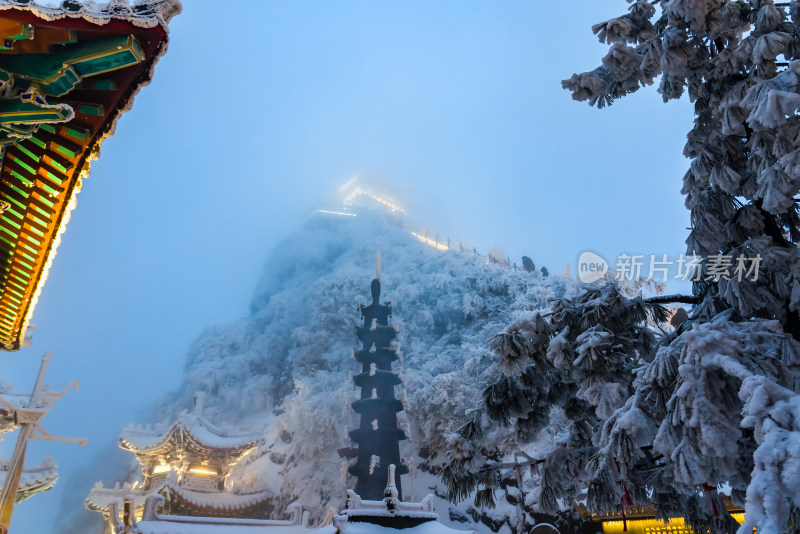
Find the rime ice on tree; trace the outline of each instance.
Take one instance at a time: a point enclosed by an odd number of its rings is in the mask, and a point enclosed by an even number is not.
[[[363,498],[373,500],[382,500],[390,463],[397,466],[397,475],[405,474],[409,469],[400,463],[399,441],[405,438],[405,433],[397,427],[397,412],[404,410],[401,401],[395,398],[394,387],[401,382],[398,374],[392,371],[392,362],[398,358],[396,346],[391,346],[396,337],[396,329],[387,322],[391,312],[391,304],[379,304],[381,287],[379,279],[374,279],[371,284],[372,302],[369,306],[361,307],[364,325],[355,329],[363,348],[355,350],[355,358],[362,366],[362,372],[353,377],[355,385],[361,388],[361,398],[352,404],[354,411],[360,415],[360,427],[349,433],[351,439],[358,444],[357,462],[349,468],[350,473],[358,478],[355,491]],[[403,500],[399,477],[397,483],[398,499]]]

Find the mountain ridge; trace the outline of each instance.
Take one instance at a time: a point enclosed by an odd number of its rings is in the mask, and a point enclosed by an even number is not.
[[[273,491],[277,511],[296,500],[318,520],[344,503],[345,489],[355,483],[347,478],[347,463],[337,457],[336,449],[351,446],[346,432],[358,424],[349,404],[357,397],[350,375],[359,369],[351,353],[357,342],[353,331],[359,320],[358,304],[368,304],[370,282],[375,276],[375,252],[380,249],[383,260],[383,300],[393,301],[392,323],[397,326],[402,357],[397,366],[403,382],[396,392],[406,408],[398,418],[409,439],[401,443],[401,453],[413,471],[403,483],[408,497],[419,499],[432,491],[441,496],[443,491],[430,471],[445,460],[435,454],[445,449],[445,434],[463,411],[479,403],[483,388],[496,374],[486,340],[512,322],[547,307],[547,299],[575,292],[579,286],[574,280],[501,267],[471,253],[454,250],[438,250],[413,237],[398,218],[381,210],[361,209],[347,216],[318,213],[274,248],[251,302],[250,314],[233,323],[205,328],[188,350],[182,387],[156,404],[154,423],[174,419],[181,410],[189,408],[195,392],[205,392],[205,415],[212,421],[232,428],[263,431],[266,445],[235,468],[229,482],[236,492]],[[437,505],[446,520],[452,506],[439,497]]]

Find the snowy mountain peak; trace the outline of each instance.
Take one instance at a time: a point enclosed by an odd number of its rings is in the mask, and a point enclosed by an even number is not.
[[[273,250],[252,300],[250,315],[232,324],[207,328],[190,347],[182,389],[166,405],[167,420],[191,406],[196,392],[205,393],[204,416],[217,425],[235,421],[239,431],[261,432],[265,444],[234,469],[230,481],[235,492],[271,491],[278,511],[297,500],[316,517],[324,516],[329,507],[342,508],[346,491],[356,480],[348,472],[350,460],[338,458],[337,449],[353,447],[347,433],[359,425],[350,405],[358,393],[350,377],[362,370],[352,356],[358,341],[353,333],[361,318],[357,306],[369,304],[369,283],[375,276],[375,251],[382,251],[382,298],[393,301],[392,318],[403,350],[394,366],[403,382],[396,390],[406,409],[398,414],[398,426],[408,438],[400,444],[403,465],[414,466],[403,478],[404,498],[420,498],[438,483],[428,470],[444,461],[435,454],[445,449],[445,436],[460,414],[478,403],[484,385],[494,378],[495,369],[485,363],[492,358],[485,341],[516,319],[547,307],[547,299],[576,291],[573,280],[504,268],[469,252],[437,249],[414,237],[390,209],[360,209],[352,217],[317,212]]]

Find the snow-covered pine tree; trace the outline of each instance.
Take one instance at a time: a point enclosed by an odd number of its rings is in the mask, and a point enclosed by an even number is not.
[[[657,302],[625,297],[613,283],[589,289],[578,298],[555,300],[551,316],[515,323],[489,342],[497,355],[500,378],[486,390],[483,405],[472,411],[466,424],[450,437],[454,455],[442,474],[453,499],[462,499],[478,488],[477,502],[488,503],[501,470],[542,464],[540,474],[527,477],[539,510],[550,511],[570,506],[579,489],[587,489],[586,506],[591,512],[609,512],[635,504],[653,503],[659,518],[683,516],[698,531],[750,533],[753,527],[766,534],[800,531],[800,252],[800,208],[795,197],[800,189],[800,1],[779,3],[757,0],[630,0],[629,13],[594,26],[593,31],[611,47],[599,68],[562,82],[575,98],[602,107],[661,78],[659,88],[665,102],[688,93],[697,115],[683,154],[692,159],[682,185],[692,224],[686,252],[703,257],[704,273],[689,295],[678,300],[694,304],[691,319],[657,341],[646,322],[664,319]],[[544,458],[503,463],[502,457],[521,450],[548,423],[568,429]],[[740,527],[727,515],[716,489],[729,486],[734,502],[745,505],[747,522]],[[736,276],[734,269],[738,258],[759,259],[758,276]],[[492,444],[493,427],[514,427],[517,440]],[[729,276],[713,276],[711,267],[727,255],[731,270]]]
[[[800,371],[800,344],[783,331],[778,320],[756,319],[742,320],[732,308],[708,321],[690,319],[668,334],[652,328],[665,320],[664,297],[648,299],[626,297],[612,280],[599,287],[590,287],[577,297],[554,300],[551,314],[517,321],[489,341],[500,377],[485,390],[482,405],[470,412],[464,425],[448,437],[451,459],[440,474],[455,502],[477,490],[475,505],[493,505],[493,495],[506,471],[537,466],[539,471],[524,477],[533,510],[552,514],[569,507],[584,494],[588,511],[599,513],[616,512],[630,506],[652,503],[660,518],[682,517],[699,532],[732,533],[739,527],[726,511],[715,488],[730,487],[734,501],[745,506],[748,521],[740,532],[750,532],[751,527],[774,534],[790,531],[800,503],[800,483],[796,475],[800,459]],[[547,454],[532,459],[525,450],[548,425],[562,430]],[[510,438],[502,431],[514,429]]]

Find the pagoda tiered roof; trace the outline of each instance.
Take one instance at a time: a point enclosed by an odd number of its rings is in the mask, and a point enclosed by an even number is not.
[[[33,467],[27,467],[23,469],[16,497],[16,502],[18,503],[38,493],[46,491],[52,488],[58,479],[57,466],[50,457],[44,459],[40,465]],[[6,460],[0,459],[0,488],[4,485],[9,468],[9,465]]]
[[[402,383],[399,375],[392,370],[392,362],[398,359],[397,329],[388,323],[392,313],[391,303],[380,304],[381,284],[377,278],[371,282],[372,304],[360,307],[364,326],[356,327],[356,335],[362,346],[353,352],[354,357],[361,365],[361,371],[352,378],[361,391],[360,398],[350,404],[359,417],[359,427],[348,432],[350,439],[357,444],[355,453],[356,461],[347,471],[357,477],[356,492],[368,498],[376,498],[382,492],[388,465],[398,465],[397,474],[408,473],[408,467],[400,463],[399,441],[406,439],[405,433],[397,425],[397,412],[403,411],[403,403],[395,397],[394,387]],[[343,456],[352,457],[352,452],[342,449],[338,452]]]
[[[130,5],[124,0],[103,4],[65,0],[61,5],[33,0],[0,0],[0,348],[17,351],[23,343],[26,330],[84,178],[88,175],[91,160],[97,158],[102,141],[113,132],[118,118],[131,107],[133,98],[140,88],[149,83],[155,63],[166,51],[168,21],[181,10],[179,0],[137,0]]]
[[[398,373],[390,371],[378,370],[374,370],[369,373],[356,375],[352,378],[356,387],[368,387],[372,381],[370,377],[376,375],[380,376],[382,381],[394,385],[399,385],[403,383]]]

